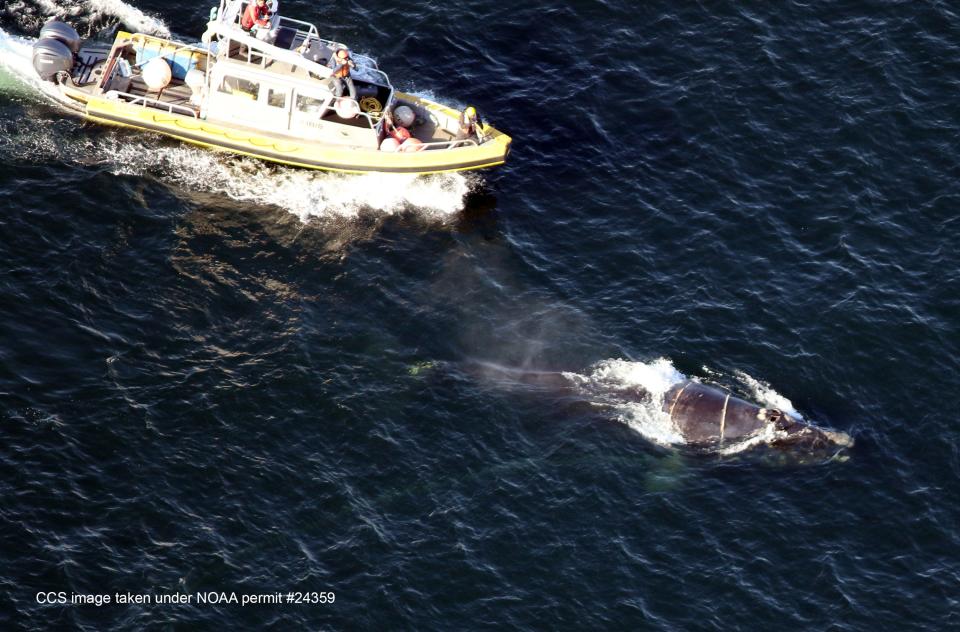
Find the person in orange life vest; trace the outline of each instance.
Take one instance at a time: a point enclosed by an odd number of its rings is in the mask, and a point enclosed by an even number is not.
[[[241,19],[241,27],[246,31],[250,31],[255,25],[259,28],[266,28],[270,26],[270,11],[265,0],[251,0],[246,9]]]
[[[343,89],[345,83],[351,99],[356,99],[356,89],[350,74],[350,68],[356,69],[356,65],[351,58],[347,49],[341,47],[330,59],[328,66],[333,69],[332,76],[332,87],[334,94],[338,97],[343,96]]]
[[[458,120],[459,127],[456,136],[456,140],[464,140],[477,137],[479,141],[478,117],[476,109],[472,106],[468,106],[461,113]]]
[[[411,138],[411,134],[407,128],[395,124],[392,116],[392,112],[386,111],[383,116],[384,125],[383,129],[384,129],[386,136],[393,138],[399,143],[401,144],[406,140]]]

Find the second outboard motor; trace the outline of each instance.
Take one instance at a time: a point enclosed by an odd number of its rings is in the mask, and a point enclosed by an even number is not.
[[[61,72],[69,73],[73,66],[73,54],[66,44],[57,39],[49,38],[39,39],[34,45],[32,58],[34,68],[41,78],[46,81],[54,81],[57,74]]]
[[[46,38],[51,38],[60,41],[66,45],[73,54],[78,54],[81,43],[81,39],[77,32],[68,24],[55,18],[53,18],[44,25],[41,30],[38,39],[42,40]]]

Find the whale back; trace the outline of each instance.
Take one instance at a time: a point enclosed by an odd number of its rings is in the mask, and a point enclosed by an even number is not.
[[[711,443],[727,440],[736,440],[756,433],[766,426],[766,410],[719,389],[693,381],[685,381],[674,386],[665,394],[663,409],[670,417],[677,429],[688,443]]]

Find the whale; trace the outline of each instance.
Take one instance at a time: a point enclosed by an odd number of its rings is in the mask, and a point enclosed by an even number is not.
[[[835,454],[854,445],[854,439],[846,433],[821,427],[798,416],[776,408],[761,405],[738,396],[723,388],[692,379],[683,379],[670,386],[663,394],[659,409],[666,417],[672,431],[682,439],[682,446],[690,451],[727,454],[733,454],[761,445],[776,449],[815,454]],[[600,393],[596,388],[584,389],[577,375],[563,372],[519,369],[488,363],[477,363],[472,372],[503,384],[523,384],[585,400],[601,407],[616,407],[617,402],[656,403],[653,394],[640,386],[607,387]]]
[[[708,448],[751,443],[763,443],[775,448],[790,448],[814,451],[853,447],[854,439],[846,433],[822,428],[775,408],[765,407],[738,397],[725,390],[693,380],[686,380],[674,385],[664,394],[662,409],[688,446]]]

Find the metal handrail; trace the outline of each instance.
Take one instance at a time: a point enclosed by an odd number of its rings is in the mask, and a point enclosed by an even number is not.
[[[281,20],[288,20],[299,23],[305,24],[311,27],[311,31],[305,35],[304,44],[312,37],[322,44],[334,50],[341,48],[349,48],[346,44],[333,40],[331,40],[320,37],[314,25],[291,18],[281,16]],[[381,72],[375,59],[361,53],[354,53],[352,57],[356,60],[364,60],[364,68]],[[304,34],[304,31],[298,31],[299,34]]]
[[[123,98],[131,105],[136,105],[139,101],[144,109],[149,103],[156,104],[152,107],[159,107],[159,109],[166,109],[170,114],[174,114],[176,110],[182,113],[186,113],[195,118],[199,118],[198,113],[193,109],[186,106],[182,106],[164,102],[157,99],[149,98],[145,96],[138,96],[130,93],[117,91],[110,91],[116,93],[117,96]]]
[[[325,99],[324,103],[319,112],[319,117],[321,120],[327,112],[331,110],[336,111],[334,104],[340,98],[332,94]],[[360,111],[357,115],[366,118],[370,126],[369,129],[376,130],[379,121],[374,121],[369,112]]]
[[[384,86],[393,88],[388,77],[385,73],[375,66],[373,68],[367,67],[358,68],[358,71],[363,72],[371,71],[377,75],[382,78],[383,84]]]
[[[426,150],[437,149],[452,149],[464,146],[479,146],[479,143],[473,139],[462,139],[458,140],[454,139],[449,141],[436,141],[423,143],[419,146]]]
[[[185,50],[187,50],[209,56],[211,52],[207,49],[190,44],[186,44],[178,47],[171,51],[156,55],[155,57],[165,58],[171,55],[175,55]],[[136,42],[142,38],[145,44],[148,38],[160,41],[167,41],[162,38],[140,34],[134,34],[130,39],[130,43]],[[154,57],[134,65],[134,67],[140,67],[151,61]]]
[[[277,28],[284,26],[284,23],[299,25],[307,29],[297,28],[298,36],[302,36],[304,44],[313,39],[335,50],[340,47],[349,48],[343,43],[319,37],[319,30],[314,24],[294,18],[278,15]],[[358,63],[358,72],[371,72],[388,87],[392,85],[387,74],[380,70],[376,61],[369,56],[357,53],[353,55],[355,60],[364,61],[362,65]],[[218,19],[226,7],[227,0],[222,0],[218,14]],[[234,25],[239,25],[242,15],[238,14]]]
[[[301,20],[284,16],[278,14],[276,27],[285,26],[285,22],[307,27],[305,32],[302,28],[297,28],[298,33],[307,37],[312,36],[319,39],[319,32],[314,24]],[[218,12],[217,17],[218,21],[226,8],[226,4],[227,0],[222,0]],[[232,25],[237,25],[241,24],[242,16],[242,12],[238,12],[237,16]]]
[[[281,24],[286,21],[307,26],[309,30],[305,31],[301,29],[297,29],[298,35],[303,37],[303,43],[305,44],[311,40],[315,40],[333,50],[340,48],[349,48],[343,43],[327,39],[320,37],[317,29],[313,24],[292,18],[280,16],[279,23]],[[377,77],[381,78],[384,85],[391,86],[388,76],[379,68],[376,60],[366,55],[359,53],[354,53],[353,57],[358,63],[357,71],[362,72],[371,72]]]
[[[319,40],[320,39],[318,30],[314,24],[280,15],[278,21],[278,28],[284,26],[284,22],[287,22],[307,27],[306,31],[300,28],[296,29],[299,35],[304,35],[305,41],[311,37],[313,37]]]

